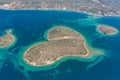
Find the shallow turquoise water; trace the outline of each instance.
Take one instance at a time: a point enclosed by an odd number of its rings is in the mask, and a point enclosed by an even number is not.
[[[120,30],[120,17],[97,17],[75,12],[67,11],[51,11],[53,10],[47,11],[38,11],[28,10],[20,11],[12,10],[14,11],[4,10],[0,10],[0,35],[1,35],[5,34],[5,30],[8,29],[13,29],[13,34],[16,35],[17,40],[15,44],[9,48],[4,49],[0,49],[0,80],[90,80],[88,79],[95,80],[120,80],[119,73],[120,75],[120,64],[119,62],[120,58],[119,54],[120,48],[119,43],[120,45],[120,34],[118,33],[117,35],[113,36],[104,36],[96,31],[96,29],[97,25],[102,24],[109,25],[114,27]],[[25,51],[27,47],[36,42],[44,41],[48,41],[44,35],[46,31],[55,26],[66,26],[82,34],[87,42],[90,48],[98,49],[104,51],[104,55],[102,56],[93,57],[92,59],[88,60],[83,60],[72,58],[66,59],[59,61],[56,63],[54,65],[42,68],[37,67],[31,67],[23,62],[21,58],[23,51]]]

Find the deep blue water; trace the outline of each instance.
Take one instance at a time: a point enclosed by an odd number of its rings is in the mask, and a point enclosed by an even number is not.
[[[0,52],[0,56],[2,56],[0,59],[0,80],[120,80],[120,52],[120,34],[118,33],[117,35],[113,36],[102,36],[96,31],[96,27],[95,24],[103,24],[113,26],[120,30],[120,17],[109,17],[93,18],[89,19],[89,15],[81,13],[66,11],[40,11],[34,10],[36,11],[30,10],[17,11],[15,10],[11,11],[7,10],[0,10],[0,35],[4,35],[6,29],[13,29],[13,34],[16,35],[17,39],[16,44],[13,46],[5,50],[5,52]],[[47,39],[43,36],[46,30],[54,26],[59,26],[59,25],[63,26],[67,26],[73,29],[74,29],[84,35],[84,37],[90,41],[92,47],[99,48],[104,50],[108,53],[105,53],[106,56],[100,56],[92,62],[86,62],[74,60],[68,60],[64,62],[60,63],[60,65],[54,68],[52,68],[48,70],[41,70],[43,71],[35,70],[26,70],[25,66],[24,66],[19,63],[20,59],[18,56],[21,53],[19,53],[22,49],[23,48],[37,41],[46,41]],[[88,69],[87,68],[89,65],[97,61],[100,57],[104,57],[103,58],[100,62]]]

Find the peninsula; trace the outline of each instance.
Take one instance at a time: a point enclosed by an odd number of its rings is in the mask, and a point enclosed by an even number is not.
[[[11,45],[11,43],[12,45],[15,40],[15,37],[11,34],[11,30],[9,29],[10,30],[6,30],[6,34],[0,37],[0,48],[4,48]]]
[[[110,26],[100,25],[98,26],[98,30],[101,34],[108,35],[109,36],[114,35],[118,33],[118,30],[115,28]]]
[[[23,57],[24,62],[30,65],[35,66],[45,66],[50,65],[59,60],[69,56],[70,57],[88,58],[89,58],[91,53],[87,46],[87,44],[85,42],[84,38],[80,34],[76,32],[71,29],[64,27],[59,26],[61,27],[57,27],[50,29],[47,33],[47,37],[48,41],[39,43],[37,44],[35,44],[29,48],[24,52]]]

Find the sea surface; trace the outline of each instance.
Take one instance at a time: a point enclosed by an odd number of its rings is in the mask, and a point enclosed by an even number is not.
[[[15,44],[9,47],[3,48],[5,49],[0,49],[0,80],[120,80],[120,35],[119,31],[118,34],[111,36],[106,36],[102,34],[100,34],[96,29],[98,24],[99,25],[106,25],[114,27],[120,31],[120,17],[113,17],[115,16],[107,17],[109,16],[103,17],[99,17],[86,14],[77,12],[69,11],[46,10],[45,10],[0,10],[0,36],[4,35],[6,30],[8,29],[12,29],[13,31],[12,33],[16,36],[16,40]],[[38,42],[47,41],[47,39],[45,36],[45,32],[51,28],[57,26],[65,26],[75,30],[76,31],[83,35],[85,40],[89,47],[90,48],[96,50],[100,50],[102,51],[104,55],[98,55],[94,58],[89,59],[84,61],[80,59],[71,58],[63,60],[58,61],[54,64],[50,66],[44,67],[35,67],[27,65],[22,59],[22,56],[27,48],[33,44]]]

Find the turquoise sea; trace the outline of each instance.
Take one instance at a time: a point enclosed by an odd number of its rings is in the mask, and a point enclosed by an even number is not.
[[[0,10],[0,36],[4,35],[6,30],[8,29],[12,29],[14,31],[12,32],[16,37],[16,39],[15,44],[9,47],[3,48],[5,49],[0,49],[0,80],[120,80],[120,33],[117,34],[113,36],[106,36],[99,33],[96,29],[98,25],[106,25],[114,27],[120,31],[120,17],[109,16],[103,17],[99,17],[86,14],[77,12],[70,11],[44,10]],[[90,48],[96,50],[101,50],[101,53],[102,51],[104,55],[96,55],[96,56],[86,60],[75,58],[70,57],[62,60],[57,61],[55,64],[45,67],[36,67],[30,66],[23,62],[22,60],[22,56],[24,52],[27,48],[33,44],[38,42],[47,41],[45,34],[47,30],[56,26],[65,26],[75,30],[76,31],[83,35],[89,47]]]

